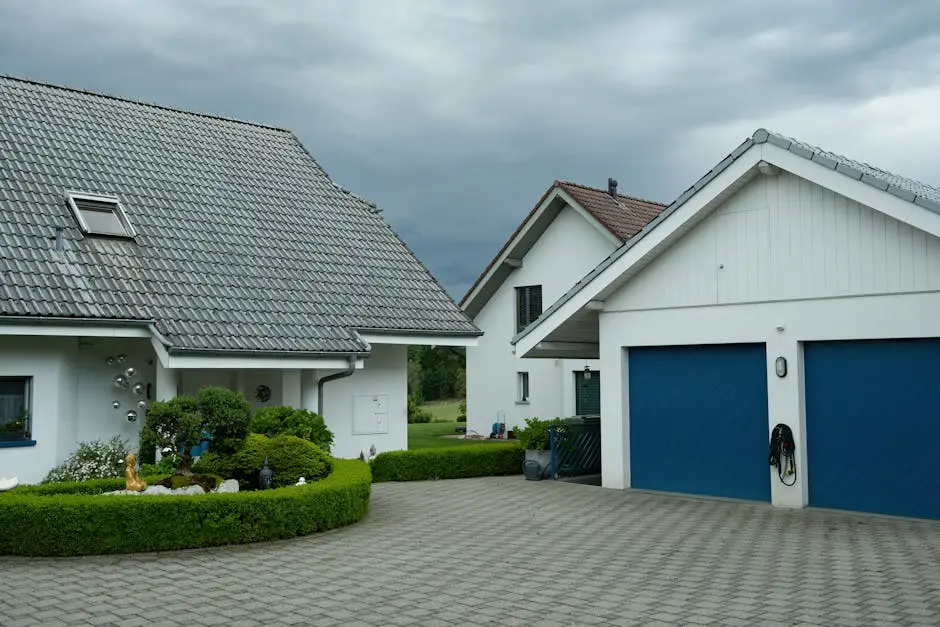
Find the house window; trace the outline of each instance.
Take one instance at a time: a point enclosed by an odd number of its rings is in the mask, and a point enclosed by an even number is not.
[[[529,372],[517,372],[518,382],[518,402],[523,403],[527,403],[529,400]]]
[[[517,309],[516,313],[517,321],[517,333],[523,330],[540,316],[542,312],[542,285],[516,287],[517,305]]]
[[[30,377],[0,377],[0,442],[6,441],[31,440],[30,400]]]
[[[83,232],[92,235],[102,235],[133,238],[135,233],[118,199],[111,197],[77,193],[68,193],[68,202]]]

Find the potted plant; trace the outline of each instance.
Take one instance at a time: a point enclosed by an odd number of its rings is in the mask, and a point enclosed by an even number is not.
[[[525,461],[534,460],[540,464],[542,477],[546,478],[550,476],[551,468],[551,450],[550,429],[552,425],[562,424],[562,419],[556,418],[549,420],[532,417],[525,420],[525,427],[514,426],[513,431],[525,450]]]

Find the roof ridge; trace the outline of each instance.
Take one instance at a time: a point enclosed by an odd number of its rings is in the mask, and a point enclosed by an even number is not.
[[[133,104],[167,111],[234,123],[281,132],[292,133],[290,129],[273,125],[186,109],[141,100],[102,92],[97,92],[61,84],[47,82],[0,73],[0,79],[5,79],[16,82],[55,89]]]
[[[600,192],[608,195],[608,191],[602,188],[592,186],[576,182],[563,179],[555,179],[555,185],[570,185],[584,189]],[[628,194],[622,194],[618,191],[618,197],[666,207],[667,205],[658,201],[656,201]]]

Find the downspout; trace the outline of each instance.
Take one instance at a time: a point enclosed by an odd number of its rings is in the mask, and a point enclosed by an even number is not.
[[[317,413],[322,417],[324,414],[323,407],[324,409],[324,384],[328,382],[348,377],[354,374],[356,366],[356,357],[351,357],[347,368],[340,372],[329,375],[319,379],[318,384],[317,409]]]
[[[172,346],[171,342],[161,333],[160,333],[155,324],[152,323],[148,325],[148,329],[156,340],[167,349],[171,348]]]

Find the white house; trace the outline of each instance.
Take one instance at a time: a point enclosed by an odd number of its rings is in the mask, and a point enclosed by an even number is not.
[[[758,130],[671,204],[657,219],[601,263],[513,341],[518,355],[554,359],[558,355],[600,359],[602,372],[602,485],[769,501],[780,506],[810,506],[940,519],[940,496],[935,452],[940,412],[940,190],[764,130]],[[767,464],[770,433],[776,424],[788,425],[794,435],[796,474],[781,476]]]
[[[507,431],[530,417],[551,418],[556,416],[595,415],[600,412],[600,374],[598,359],[566,359],[563,354],[552,360],[523,359],[512,352],[511,337],[541,315],[543,305],[549,305],[566,292],[583,276],[624,242],[633,236],[664,209],[665,205],[620,194],[614,179],[609,179],[607,189],[603,190],[565,181],[554,181],[459,303],[484,334],[475,347],[467,349],[467,429],[486,436],[492,432],[494,423],[504,423]]]
[[[480,333],[370,204],[333,182],[290,131],[5,77],[0,79],[0,466],[0,475],[34,483],[72,451],[77,442],[123,434],[135,445],[146,408],[151,402],[197,392],[203,385],[220,385],[241,391],[257,407],[285,404],[321,412],[335,437],[334,455],[354,458],[374,445],[379,451],[407,448],[406,355],[407,344],[473,345]]]

